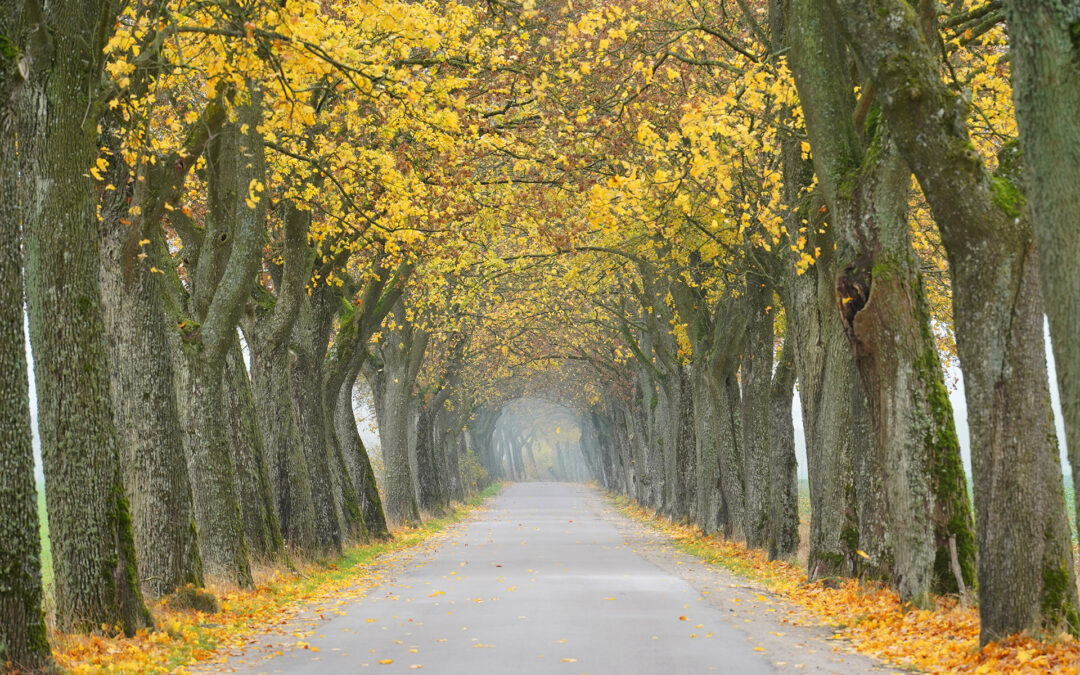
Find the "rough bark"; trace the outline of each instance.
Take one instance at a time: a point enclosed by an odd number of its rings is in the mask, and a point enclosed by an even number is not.
[[[785,559],[795,554],[799,546],[799,531],[797,461],[795,451],[794,427],[792,418],[793,390],[795,380],[794,341],[785,340],[772,378],[769,401],[770,411],[770,525],[768,547],[770,560]]]
[[[284,543],[268,469],[263,434],[248,373],[245,367],[239,339],[235,339],[226,357],[223,385],[229,434],[229,441],[246,543],[250,556],[268,562],[280,559],[284,551]]]
[[[377,348],[382,362],[374,368],[374,385],[372,389],[376,396],[376,406],[383,457],[386,464],[386,499],[385,510],[388,521],[398,525],[416,525],[421,521],[413,484],[412,470],[409,459],[409,433],[410,409],[415,380],[426,347],[427,337],[424,332],[416,332],[406,319],[404,304],[399,301],[392,314],[395,328],[386,331]]]
[[[57,626],[64,630],[99,630],[102,625],[115,626],[130,634],[150,621],[139,587],[128,503],[122,481],[112,407],[98,272],[100,262],[96,190],[86,171],[96,159],[98,145],[95,97],[99,94],[102,44],[93,39],[102,23],[110,25],[113,19],[107,3],[53,2],[43,16],[39,3],[30,1],[25,7],[32,42],[25,53],[31,74],[23,92],[19,133],[27,157],[26,180],[32,183],[23,197],[30,210],[26,214],[26,277],[31,340],[34,350],[39,422],[56,585]]]
[[[895,585],[903,599],[926,607],[931,589],[946,590],[958,587],[949,564],[950,540],[956,543],[961,568],[971,574],[975,558],[967,496],[948,398],[937,394],[944,389],[918,264],[910,242],[907,208],[910,172],[889,138],[887,126],[873,109],[863,135],[867,140],[866,149],[855,126],[856,109],[851,83],[846,81],[847,63],[830,10],[819,0],[797,0],[792,3],[792,67],[802,103],[820,182],[839,241],[836,286],[837,302],[867,396],[876,441],[856,458],[860,511],[860,546],[870,554],[869,568]]]
[[[1080,206],[1080,126],[1076,115],[1080,102],[1080,1],[1034,2],[1030,0],[1007,0],[1005,4],[1010,40],[1013,94],[1026,172],[1026,192],[1037,242],[1042,286],[1049,323],[1067,447],[1074,488],[1074,507],[1080,503],[1080,427],[1080,317],[1080,228],[1076,227]]]
[[[302,305],[294,330],[295,357],[291,366],[290,381],[302,446],[311,478],[312,497],[315,510],[315,524],[321,554],[340,554],[343,538],[343,531],[336,506],[331,464],[333,450],[326,435],[327,428],[323,406],[324,396],[321,368],[322,357],[318,350],[320,325],[309,302]]]
[[[417,479],[419,484],[418,499],[418,507],[429,514],[442,515],[448,505],[443,484],[443,478],[437,454],[434,419],[442,405],[445,398],[437,394],[432,400],[420,406],[416,432]]]
[[[746,280],[745,306],[748,316],[746,342],[742,363],[742,402],[745,491],[745,534],[747,545],[754,548],[765,548],[771,536],[772,527],[770,502],[772,469],[771,437],[769,427],[771,420],[770,393],[772,380],[774,341],[773,316],[770,311],[773,293],[770,285],[760,275],[748,274]]]
[[[851,393],[853,387],[861,387],[844,331],[835,308],[832,243],[827,233],[819,233],[816,222],[809,243],[825,252],[803,276],[791,274],[781,293],[788,316],[788,339],[794,339],[796,347],[796,366],[806,444],[811,512],[808,571],[812,578],[854,574],[856,562],[855,547],[858,537],[853,477],[855,450],[854,425]]]
[[[984,643],[1024,629],[1038,630],[1080,627],[1068,524],[1065,515],[1062,479],[1050,408],[1043,342],[1038,260],[1033,234],[1015,178],[1019,173],[1007,148],[1001,159],[1002,171],[991,177],[970,142],[963,104],[940,78],[935,57],[923,37],[914,8],[900,0],[830,0],[840,27],[881,97],[883,113],[903,157],[917,177],[937,223],[950,265],[958,350],[964,374],[971,438],[979,560],[981,638]]]
[[[17,155],[14,100],[23,81],[17,69],[15,48],[22,22],[22,3],[5,0],[0,3],[0,192],[4,197],[0,202],[0,314],[0,541],[4,542],[0,550],[0,663],[16,671],[38,672],[52,667],[42,604],[43,595],[40,562],[40,542],[30,416],[24,328],[24,303],[20,223],[22,219],[17,200],[21,156]]]
[[[151,260],[126,261],[125,248],[130,228],[119,221],[127,215],[128,202],[125,191],[119,191],[119,198],[109,200],[103,211],[100,273],[105,324],[111,371],[110,384],[124,479],[130,501],[134,541],[142,587],[150,597],[160,597],[190,583],[201,586],[203,582],[202,563],[198,547],[181,421],[174,383],[174,366],[163,302],[160,275],[151,272]],[[119,186],[127,184],[126,173],[112,181]],[[163,237],[159,228],[150,232],[150,237]]]
[[[210,142],[207,153],[208,177],[208,213],[202,241],[184,241],[199,253],[196,260],[190,260],[191,300],[181,329],[187,366],[189,393],[184,407],[189,411],[189,465],[200,546],[207,576],[227,585],[250,586],[252,582],[230,445],[229,421],[225,416],[227,398],[224,378],[227,353],[235,345],[237,324],[252,289],[265,235],[265,199],[250,209],[239,186],[263,179],[265,158],[261,139],[255,130],[261,121],[261,111],[252,104],[239,109],[239,119],[226,125]]]
[[[275,501],[275,507],[283,537],[292,553],[312,555],[318,551],[311,480],[304,454],[290,388],[289,348],[285,343],[269,349],[256,328],[246,332],[251,350],[251,380],[256,403],[255,407],[265,440],[266,463]]]
[[[369,535],[376,538],[386,538],[389,534],[386,519],[369,456],[357,429],[357,423],[352,403],[353,399],[353,388],[359,373],[359,366],[344,381],[339,390],[335,412],[335,421],[338,438],[352,474],[354,484],[358,490],[364,519]]]

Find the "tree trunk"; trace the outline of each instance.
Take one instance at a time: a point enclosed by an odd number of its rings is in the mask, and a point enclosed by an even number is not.
[[[1080,329],[1080,228],[1076,227],[1080,204],[1080,128],[1075,111],[1080,110],[1080,44],[1080,4],[1075,0],[1055,2],[1033,2],[1029,0],[1007,0],[1005,4],[1009,30],[1013,93],[1027,178],[1025,185],[1038,247],[1043,295],[1047,300],[1046,311],[1049,320],[1057,379],[1074,488],[1074,507],[1080,504]]]
[[[206,575],[221,583],[250,588],[252,580],[230,445],[229,421],[226,413],[227,397],[224,391],[224,363],[220,361],[206,361],[196,352],[189,360],[187,366],[189,391],[188,396],[191,418],[188,427],[193,439],[189,449],[189,474],[191,478],[198,537]],[[185,354],[199,351],[196,345],[185,345]]]
[[[432,409],[433,402],[429,401],[427,404],[421,403],[419,407],[419,415],[417,420],[416,437],[417,475],[419,486],[418,507],[426,512],[435,515],[442,515],[448,505],[444,495],[443,481],[437,456],[434,422],[434,418],[438,411]],[[441,402],[437,405],[441,408]]]
[[[16,671],[36,672],[50,669],[52,665],[42,605],[41,553],[30,417],[24,325],[24,303],[20,223],[24,220],[18,201],[20,173],[25,170],[24,157],[17,154],[15,122],[5,111],[21,82],[14,59],[0,49],[0,159],[0,245],[0,350],[0,541],[4,542],[0,550],[0,663],[6,662]],[[20,3],[0,3],[0,34],[16,42],[22,21]]]
[[[772,535],[771,506],[772,447],[770,434],[771,410],[769,403],[772,380],[774,341],[773,316],[770,309],[772,302],[772,289],[761,276],[747,274],[746,281],[745,307],[749,316],[746,337],[746,347],[742,361],[742,378],[743,446],[745,473],[745,533],[747,546],[754,548],[765,548]]]
[[[404,301],[399,301],[392,315],[397,327],[386,331],[378,347],[382,364],[375,365],[374,390],[376,397],[376,404],[383,457],[386,465],[386,517],[392,524],[412,526],[421,524],[410,460],[410,423],[414,384],[427,344],[427,334],[415,332],[405,319]]]
[[[267,465],[263,433],[255,405],[251,382],[244,364],[239,339],[235,340],[227,355],[223,383],[233,464],[247,547],[250,555],[265,562],[279,560],[284,551],[284,543]]]
[[[720,531],[726,536],[731,536],[731,524],[720,473],[720,456],[719,419],[713,405],[713,397],[709,380],[711,373],[696,362],[692,380],[696,444],[697,464],[697,523],[707,535]]]
[[[203,571],[194,522],[193,507],[177,395],[174,386],[174,366],[163,304],[159,276],[150,271],[151,260],[132,261],[126,281],[124,247],[130,230],[119,221],[127,215],[128,199],[115,199],[104,207],[102,226],[102,255],[100,267],[105,325],[111,370],[111,391],[123,473],[129,496],[136,555],[143,589],[155,599],[188,584],[203,585]],[[126,171],[114,181],[118,185],[126,184]],[[149,232],[150,237],[162,237],[160,229]]]
[[[792,413],[793,391],[795,380],[795,348],[793,340],[785,339],[771,383],[770,398],[770,509],[770,528],[768,546],[770,560],[786,559],[796,554],[799,546],[799,529],[797,464]]]
[[[57,626],[62,630],[90,631],[113,625],[130,634],[150,621],[139,587],[129,509],[122,481],[112,407],[99,282],[99,240],[96,190],[85,174],[98,155],[97,120],[85,118],[100,85],[101,45],[87,41],[99,24],[113,20],[102,3],[52,2],[43,21],[37,2],[27,3],[27,21],[40,43],[27,46],[35,68],[24,91],[19,139],[29,161],[25,177],[33,184],[23,203],[32,205],[22,220],[26,225],[26,277],[31,340],[34,350],[39,422],[56,586]]]
[[[283,537],[291,552],[312,555],[318,551],[311,481],[300,438],[290,387],[289,349],[284,344],[268,350],[264,344],[260,332],[260,326],[256,326],[245,333],[251,353],[251,384],[255,401],[255,408],[264,438],[267,470],[275,502],[275,509]]]
[[[352,473],[353,482],[358,492],[364,521],[370,536],[381,539],[389,536],[386,519],[369,457],[358,431],[355,414],[352,407],[353,390],[359,370],[355,368],[339,389],[335,411],[335,421],[338,437],[344,455]]]
[[[845,74],[849,68],[829,10],[818,0],[793,1],[792,65],[804,110],[818,175],[839,241],[836,300],[866,391],[876,440],[857,459],[857,491],[867,495],[860,499],[860,544],[876,574],[894,583],[903,599],[927,607],[931,589],[958,588],[950,566],[950,540],[956,543],[961,568],[970,572],[974,569],[974,550],[966,488],[947,397],[936,395],[945,388],[930,326],[926,300],[910,239],[907,212],[910,172],[890,141],[886,127],[872,111],[865,133],[870,142],[865,154],[853,121],[857,110]]]
[[[984,643],[1021,630],[1080,630],[1069,528],[1065,513],[1060,464],[1050,408],[1043,342],[1038,259],[1024,201],[1016,186],[1017,162],[1007,146],[999,159],[1001,171],[991,178],[971,144],[964,116],[966,108],[940,78],[938,64],[919,29],[918,18],[909,4],[900,0],[830,0],[840,26],[880,94],[883,112],[901,153],[917,177],[931,207],[947,253],[952,277],[957,345],[964,374],[973,455],[980,598],[981,638]]]
[[[812,579],[854,573],[858,535],[853,470],[856,444],[852,406],[852,387],[861,387],[834,300],[832,242],[827,234],[815,234],[810,243],[825,252],[807,273],[799,276],[792,274],[785,288],[785,304],[788,314],[788,337],[796,342],[796,365],[807,454],[811,514],[808,571]]]
[[[334,500],[334,488],[331,472],[331,449],[327,440],[323,404],[322,376],[315,352],[315,322],[310,306],[305,303],[294,329],[294,335],[297,354],[291,368],[290,381],[302,447],[310,475],[315,515],[315,524],[320,553],[328,555],[340,555],[343,537],[342,530]]]

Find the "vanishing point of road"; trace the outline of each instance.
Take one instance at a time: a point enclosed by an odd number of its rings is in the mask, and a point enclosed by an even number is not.
[[[309,612],[285,631],[302,628],[306,648],[296,648],[297,639],[287,632],[261,636],[243,653],[233,655],[213,672],[322,674],[360,672],[391,673],[406,672],[528,675],[729,673],[752,675],[777,672],[854,673],[880,671],[881,663],[846,652],[824,629],[803,627],[796,612],[782,601],[745,581],[670,548],[665,537],[619,514],[597,490],[586,486],[554,483],[509,484],[480,514],[457,526],[434,549],[422,551],[390,571],[384,584],[329,611]]]

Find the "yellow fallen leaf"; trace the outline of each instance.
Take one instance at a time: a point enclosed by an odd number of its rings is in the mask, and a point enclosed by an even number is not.
[[[393,659],[382,659],[378,661],[379,664],[384,665],[388,665],[393,663]]]

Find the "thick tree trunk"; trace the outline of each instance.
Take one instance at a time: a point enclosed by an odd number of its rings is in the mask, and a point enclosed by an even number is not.
[[[427,344],[427,334],[416,332],[406,321],[403,301],[399,301],[393,313],[396,328],[387,331],[379,345],[381,364],[376,365],[373,390],[376,396],[376,405],[383,457],[386,465],[386,499],[385,510],[388,521],[397,525],[419,525],[420,519],[410,459],[410,423],[414,384]],[[489,473],[494,466],[488,466]]]
[[[745,490],[745,533],[747,545],[753,548],[765,548],[772,535],[771,508],[772,446],[770,432],[771,408],[769,404],[772,379],[774,343],[773,315],[770,309],[772,302],[772,289],[763,278],[756,275],[747,275],[746,284],[745,307],[749,316],[746,337],[746,347],[742,361],[742,387],[743,439]]]
[[[297,354],[291,368],[290,381],[302,447],[309,471],[315,512],[315,524],[321,554],[340,555],[343,538],[342,529],[335,503],[331,463],[333,450],[328,443],[323,405],[322,377],[313,347],[315,326],[310,307],[303,307],[294,332]]]
[[[726,360],[715,368],[709,384],[713,410],[717,419],[718,456],[720,463],[720,487],[726,518],[721,521],[721,528],[727,538],[740,539],[745,538],[746,516],[746,485],[744,471],[741,398],[737,376],[738,361]]]
[[[808,571],[812,579],[852,574],[855,569],[858,538],[857,517],[853,479],[855,448],[852,388],[861,386],[838,314],[835,309],[831,238],[818,234],[810,241],[825,253],[806,274],[791,277],[785,288],[785,304],[788,314],[788,337],[796,342],[796,366],[806,444],[811,512]]]
[[[179,409],[174,384],[174,367],[160,285],[160,276],[151,272],[149,259],[128,263],[123,252],[130,228],[118,222],[127,215],[128,199],[117,199],[104,209],[102,225],[102,256],[100,267],[105,325],[111,370],[110,384],[124,477],[129,495],[136,555],[143,589],[152,597],[160,597],[188,584],[203,585],[203,572],[194,523],[192,499]],[[152,237],[162,237],[160,229],[150,233]],[[125,281],[125,268],[131,270]],[[127,180],[116,180],[122,186]]]
[[[233,464],[247,547],[250,555],[263,561],[279,560],[284,551],[284,543],[267,465],[263,433],[256,407],[251,383],[244,362],[238,338],[227,354],[223,384]]]
[[[97,120],[85,118],[99,87],[101,59],[94,56],[103,45],[86,42],[102,22],[112,22],[104,4],[70,2],[51,2],[43,20],[37,2],[28,3],[26,20],[40,42],[28,46],[29,60],[37,68],[26,85],[19,132],[20,152],[27,152],[26,180],[33,183],[24,196],[26,232],[26,277],[31,340],[34,352],[38,413],[56,584],[57,626],[63,630],[99,630],[102,625],[119,627],[127,634],[150,622],[139,588],[129,508],[122,481],[111,397],[98,273],[100,261],[96,190],[86,171],[97,160]]]
[[[901,0],[830,0],[839,24],[879,93],[883,112],[902,155],[915,173],[931,207],[948,256],[953,284],[957,344],[964,376],[972,444],[979,560],[981,639],[985,642],[1025,629],[1080,629],[1070,536],[1064,508],[1063,484],[1050,408],[1043,342],[1038,259],[1023,200],[1016,186],[1017,161],[1006,148],[999,160],[1003,171],[991,178],[972,147],[964,117],[966,108],[940,78],[937,61],[924,40],[913,8]]]
[[[435,515],[442,515],[448,505],[444,493],[443,481],[437,456],[434,421],[437,410],[432,410],[432,402],[420,405],[416,431],[416,439],[417,477],[419,486],[418,497],[418,505],[424,512]]]
[[[846,75],[848,65],[830,11],[820,0],[796,0],[792,4],[792,66],[806,118],[818,174],[840,244],[838,251],[837,303],[866,390],[876,441],[857,457],[856,481],[860,507],[860,545],[870,556],[869,567],[896,586],[902,598],[926,607],[931,589],[958,588],[950,563],[950,540],[956,546],[961,570],[974,571],[974,551],[966,489],[947,396],[937,396],[945,389],[932,334],[920,274],[910,242],[907,212],[910,172],[891,143],[884,122],[868,125],[869,146],[864,154],[853,120],[856,107]]]
[[[1005,4],[1009,30],[1013,93],[1027,178],[1025,185],[1038,247],[1042,287],[1051,331],[1052,346],[1074,488],[1074,507],[1080,504],[1080,328],[1080,227],[1076,227],[1080,209],[1080,129],[1076,113],[1080,108],[1080,27],[1080,2],[1073,0],[1054,2],[1034,2],[1030,0],[1007,0]]]
[[[291,394],[290,381],[289,353],[286,344],[267,351],[263,344],[257,327],[246,333],[251,354],[251,381],[259,423],[264,436],[267,470],[275,501],[275,508],[282,533],[290,552],[311,555],[318,552],[314,503],[312,499],[311,480],[301,441]]]
[[[692,379],[697,462],[696,482],[698,524],[707,535],[720,531],[726,536],[731,536],[731,524],[720,473],[720,457],[719,420],[713,405],[709,371],[696,363]]]
[[[196,354],[189,359],[187,366],[189,391],[188,400],[192,417],[188,425],[192,440],[189,450],[189,474],[191,479],[199,544],[207,577],[226,584],[250,588],[252,580],[230,445],[229,421],[226,412],[227,398],[224,391],[224,362],[206,362]],[[186,345],[185,354],[197,351],[196,345]]]
[[[14,59],[0,49],[0,196],[0,262],[0,365],[0,540],[3,544],[0,548],[0,662],[9,663],[15,671],[38,672],[52,667],[42,606],[41,553],[30,417],[24,329],[24,303],[20,223],[24,220],[18,206],[21,155],[17,155],[15,121],[5,112],[21,81]],[[20,3],[2,2],[0,6],[0,34],[16,42],[22,21]]]

